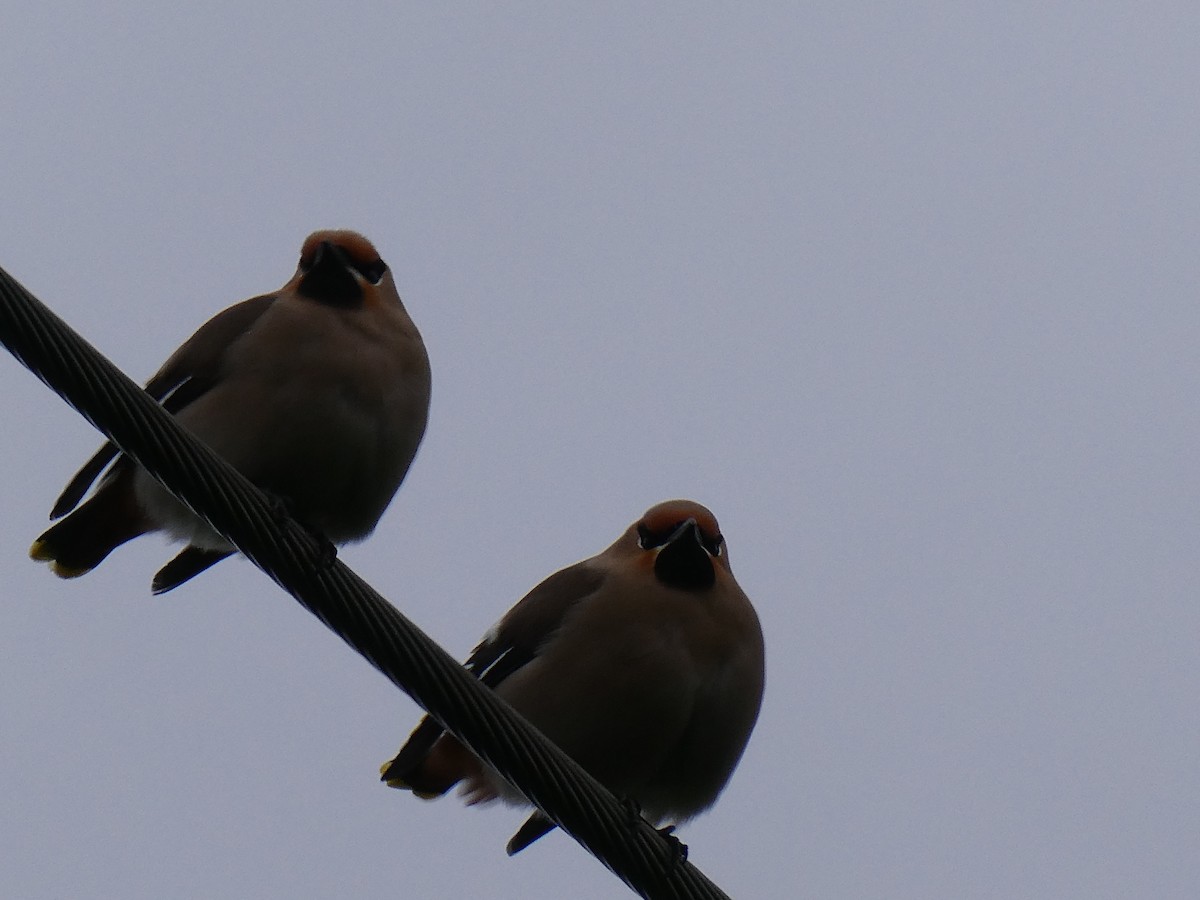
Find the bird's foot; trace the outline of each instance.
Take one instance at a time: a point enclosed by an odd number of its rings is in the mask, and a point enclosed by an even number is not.
[[[272,512],[280,523],[286,520],[291,520],[298,524],[317,545],[317,555],[315,561],[318,568],[327,569],[331,567],[337,558],[338,551],[336,546],[322,531],[311,524],[298,514],[290,500],[274,493],[266,492],[271,504]]]
[[[686,862],[688,858],[688,846],[679,839],[675,834],[676,826],[672,824],[656,829],[658,833],[668,840],[671,846],[671,857],[670,866],[672,870]]]

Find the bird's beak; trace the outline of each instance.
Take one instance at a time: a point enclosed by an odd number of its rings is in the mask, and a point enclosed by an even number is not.
[[[698,524],[694,518],[689,518],[678,527],[658,551],[655,563],[655,575],[665,584],[686,590],[699,590],[711,587],[715,581],[715,571],[710,555],[703,545],[701,532]]]
[[[299,293],[321,302],[342,306],[350,306],[361,302],[363,297],[362,287],[350,262],[340,248],[324,240],[316,249],[311,267],[301,278],[298,287]]]

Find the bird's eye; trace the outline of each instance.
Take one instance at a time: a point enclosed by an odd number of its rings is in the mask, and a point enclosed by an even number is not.
[[[642,549],[649,549],[658,545],[653,540],[650,530],[643,524],[638,524],[639,547]]]
[[[381,259],[377,259],[372,262],[356,266],[356,268],[361,275],[372,284],[378,284],[387,271],[387,266]]]
[[[711,538],[705,537],[702,538],[702,544],[709,554],[714,557],[718,557],[722,554],[724,546],[724,539],[722,535],[718,534]]]
[[[674,529],[661,532],[653,531],[643,523],[638,525],[639,545],[642,549],[653,549],[661,547],[670,541],[674,533]]]

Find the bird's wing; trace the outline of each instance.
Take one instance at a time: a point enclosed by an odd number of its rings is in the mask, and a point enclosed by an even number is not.
[[[556,631],[569,610],[581,600],[595,591],[604,578],[601,571],[584,562],[559,571],[539,584],[509,611],[474,650],[466,663],[466,668],[492,689],[534,658],[547,639]],[[382,771],[382,781],[401,780],[425,759],[433,745],[444,732],[443,726],[428,714],[420,722],[398,754]]]
[[[223,357],[229,346],[250,328],[275,300],[275,295],[264,295],[241,302],[219,313],[206,323],[174,353],[145,386],[145,391],[173,415],[210,389],[218,381]],[[106,442],[69,481],[52,508],[50,518],[57,519],[74,509],[100,475],[121,452],[112,442]]]

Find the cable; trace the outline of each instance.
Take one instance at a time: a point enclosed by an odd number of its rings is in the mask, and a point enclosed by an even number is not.
[[[6,272],[0,268],[0,343],[46,384],[362,656],[418,703],[636,892],[648,900],[729,900],[726,895],[683,857],[679,843],[660,834],[511,709],[337,558],[330,544],[297,524],[274,502],[181,427],[149,396]]]

